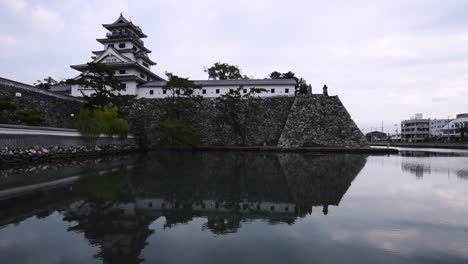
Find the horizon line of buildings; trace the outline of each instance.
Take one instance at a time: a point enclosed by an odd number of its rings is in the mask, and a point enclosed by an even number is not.
[[[451,118],[443,119],[438,119],[424,118],[422,113],[418,113],[413,117],[408,120],[403,120],[401,123],[401,140],[407,142],[413,142],[424,141],[431,138],[440,139],[448,138],[446,139],[454,138],[458,138],[463,137],[464,133],[459,130],[463,128],[468,128],[468,113],[457,114],[455,119],[449,119]]]
[[[407,142],[418,142],[430,140],[459,139],[465,136],[468,138],[468,133],[460,131],[463,127],[468,129],[468,113],[457,114],[456,118],[438,119],[424,118],[423,113],[418,113],[408,119],[401,121],[400,134],[397,133],[392,135],[379,131],[373,131],[366,134],[367,139],[370,141],[384,141],[389,140]]]

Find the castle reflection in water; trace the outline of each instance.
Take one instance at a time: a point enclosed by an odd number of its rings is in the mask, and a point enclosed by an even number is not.
[[[157,231],[151,229],[150,225],[160,218],[164,220],[164,229],[190,222],[196,218],[206,219],[200,229],[220,235],[238,232],[244,222],[255,220],[291,224],[318,209],[320,214],[325,214],[339,204],[352,182],[366,163],[367,156],[357,155],[268,154],[238,153],[183,153],[152,153],[144,156],[69,166],[56,169],[52,174],[50,168],[35,175],[35,186],[20,180],[27,178],[28,170],[19,170],[16,183],[11,177],[0,178],[0,193],[2,213],[0,217],[0,227],[19,222],[32,216],[43,217],[58,211],[70,224],[69,231],[82,233],[91,244],[99,247],[98,257],[106,263],[136,263],[142,261],[140,256],[148,237]],[[33,187],[24,191],[27,186]]]

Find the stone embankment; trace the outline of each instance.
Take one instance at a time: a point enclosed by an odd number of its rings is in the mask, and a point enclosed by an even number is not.
[[[114,155],[125,154],[137,151],[137,147],[134,145],[108,145],[104,146],[64,146],[42,147],[20,148],[10,148],[6,147],[0,148],[0,163],[6,163],[25,162],[73,158],[88,157],[106,155]]]
[[[245,140],[241,139],[226,122],[226,118],[217,106],[217,99],[205,98],[201,103],[182,109],[181,117],[184,121],[201,139],[203,146],[234,146],[238,145],[251,146],[271,146],[285,148],[320,147],[355,148],[366,147],[368,143],[364,136],[352,119],[345,107],[337,96],[314,95],[300,95],[293,97],[280,96],[264,98],[259,101],[255,109],[244,121],[242,127],[245,134]],[[153,131],[157,131],[159,124],[164,116],[164,99],[139,99],[129,110],[129,121],[135,135],[140,131],[146,131],[148,135]],[[158,136],[151,136],[149,145],[155,145]],[[135,126],[135,120],[141,120],[142,127]],[[247,105],[243,103],[241,112],[249,112],[245,109]]]
[[[33,86],[3,78],[0,77],[0,97],[6,97],[13,98],[18,107],[19,110],[35,110],[44,114],[47,118],[47,126],[65,128],[73,128],[73,125],[80,111],[80,108],[84,105],[85,101],[81,99],[44,90]],[[17,94],[22,96],[18,97],[17,98]]]

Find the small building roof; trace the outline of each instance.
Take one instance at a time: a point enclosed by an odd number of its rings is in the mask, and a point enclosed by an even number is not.
[[[367,132],[366,136],[370,135],[375,136],[387,136],[387,134],[383,132],[379,131],[373,131],[368,133]]]
[[[205,87],[214,86],[247,86],[270,85],[277,86],[292,85],[296,86],[296,81],[293,79],[238,79],[234,80],[196,80],[192,81],[197,85],[200,85]],[[138,87],[162,87],[166,85],[168,81],[152,81],[144,84]]]

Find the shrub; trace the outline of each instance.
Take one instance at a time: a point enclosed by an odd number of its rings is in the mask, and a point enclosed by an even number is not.
[[[0,123],[11,123],[12,121],[13,113],[16,109],[16,108],[15,104],[11,101],[11,98],[7,97],[0,97]]]
[[[27,125],[34,126],[38,126],[45,125],[47,124],[47,120],[45,116],[40,112],[35,110],[22,110],[17,112],[14,116],[14,120],[20,123],[23,123]]]
[[[93,137],[97,137],[101,134],[110,135],[118,135],[123,138],[126,138],[128,135],[128,130],[129,130],[127,121],[123,119],[118,117],[118,109],[115,107],[105,106],[104,108],[91,110],[86,108],[81,109],[78,118],[77,122],[75,124],[76,128],[83,134],[87,136]]]
[[[160,122],[159,131],[159,139],[158,141],[159,145],[167,147],[185,147],[189,146],[192,147],[196,146],[200,144],[200,139],[193,131],[193,130],[180,120],[174,119],[166,119]]]

